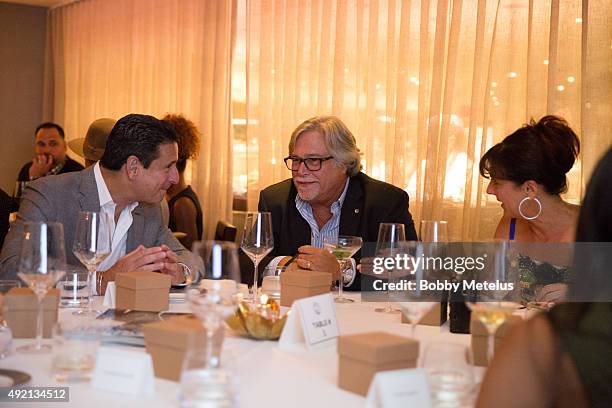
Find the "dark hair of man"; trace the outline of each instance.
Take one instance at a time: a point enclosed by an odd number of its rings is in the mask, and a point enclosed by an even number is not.
[[[512,181],[520,185],[528,180],[533,180],[544,187],[547,192],[552,195],[557,195],[567,191],[567,183],[566,174],[572,167],[580,151],[580,143],[578,137],[565,120],[555,116],[550,115],[542,118],[537,123],[533,120],[517,130],[487,151],[480,161],[480,172],[483,177]]]
[[[34,134],[36,137],[36,135],[40,129],[48,129],[55,128],[58,132],[61,138],[63,139],[65,138],[65,134],[63,128],[59,125],[55,123],[51,122],[45,122],[37,126]]]
[[[126,162],[129,156],[136,156],[145,168],[148,168],[152,161],[159,157],[159,146],[165,144],[178,142],[173,126],[150,115],[130,114],[118,120],[113,128],[108,138],[105,150],[100,162],[103,167],[110,170],[119,170]]]

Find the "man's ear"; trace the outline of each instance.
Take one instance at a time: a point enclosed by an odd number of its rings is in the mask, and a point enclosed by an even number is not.
[[[129,179],[131,180],[135,179],[138,175],[142,166],[140,161],[137,157],[132,155],[127,158],[125,167],[126,173]]]

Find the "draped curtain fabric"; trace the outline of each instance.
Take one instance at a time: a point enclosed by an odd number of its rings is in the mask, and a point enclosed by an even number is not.
[[[44,117],[64,124],[69,139],[83,136],[90,122],[104,115],[117,118],[134,111],[159,116],[167,112],[183,112],[196,123],[204,135],[200,159],[193,165],[192,183],[203,204],[208,237],[217,219],[230,219],[232,189],[246,196],[247,207],[255,210],[260,190],[291,175],[282,163],[292,129],[313,115],[335,114],[345,121],[356,137],[363,154],[365,173],[405,189],[410,194],[412,215],[417,219],[448,219],[452,239],[490,239],[502,211],[494,197],[486,195],[486,182],[478,173],[478,160],[487,149],[527,121],[551,113],[565,117],[582,138],[582,154],[569,175],[570,187],[565,199],[578,203],[593,166],[612,141],[612,12],[608,0],[231,0],[84,0],[49,11]]]
[[[204,216],[205,236],[212,237],[217,219],[231,220],[232,190],[230,183],[232,164],[230,109],[232,30],[235,26],[232,1],[202,0],[85,0],[50,10],[48,20],[44,115],[46,119],[58,121],[65,128],[67,139],[83,137],[90,123],[100,117],[119,118],[129,113],[142,113],[160,117],[168,112],[183,113],[195,123],[203,135],[199,159],[192,164],[189,179],[202,204]]]
[[[557,0],[470,0],[438,1],[420,0],[239,0],[238,5],[238,33],[233,72],[234,89],[233,100],[241,117],[242,149],[236,149],[235,183],[245,190],[249,209],[255,209],[260,189],[291,176],[281,161],[288,153],[289,134],[300,122],[314,115],[331,114],[339,116],[353,132],[363,153],[365,173],[408,190],[415,219],[448,219],[452,239],[490,239],[502,211],[494,196],[486,195],[486,182],[478,173],[479,159],[486,150],[524,123],[550,113],[564,116],[581,137],[582,155],[570,174],[570,189],[564,198],[578,203],[594,164],[612,142],[612,49],[611,8],[606,0],[561,1]]]

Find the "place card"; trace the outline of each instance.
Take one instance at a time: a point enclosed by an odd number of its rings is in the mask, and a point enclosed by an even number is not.
[[[403,369],[401,370],[383,371],[377,373],[371,382],[366,401],[366,408],[391,408],[412,406],[426,408],[431,407],[431,403],[426,371],[423,369]]]
[[[154,393],[154,379],[151,355],[147,353],[133,351],[110,347],[100,347],[97,354],[96,365],[91,384],[93,388],[134,396],[152,396]]]
[[[310,348],[328,347],[334,344],[339,332],[334,302],[330,293],[304,298],[294,301],[279,340],[279,348],[284,349],[292,349],[305,347]]]
[[[110,281],[112,282],[108,282],[103,302],[103,305],[109,308],[115,309],[116,299],[116,286],[114,281]]]

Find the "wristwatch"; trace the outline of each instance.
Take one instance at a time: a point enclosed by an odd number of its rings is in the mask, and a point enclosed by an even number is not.
[[[186,283],[191,276],[191,270],[188,266],[183,263],[179,263],[181,262],[177,263],[182,267],[182,271],[185,283]]]

